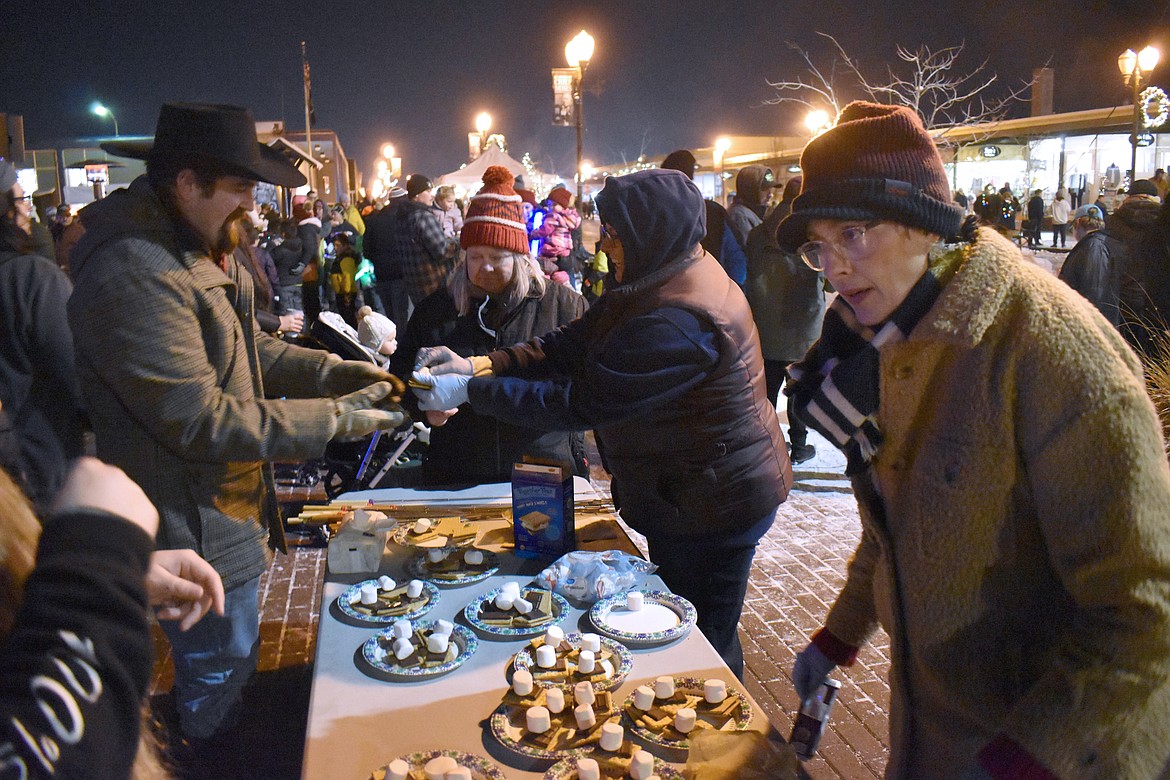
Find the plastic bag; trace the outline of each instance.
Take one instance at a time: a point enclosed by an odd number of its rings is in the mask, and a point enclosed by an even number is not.
[[[630,589],[638,580],[639,575],[653,573],[657,566],[640,558],[615,550],[597,552],[587,551],[574,551],[560,557],[538,575],[536,580],[540,585],[578,602],[591,603]]]

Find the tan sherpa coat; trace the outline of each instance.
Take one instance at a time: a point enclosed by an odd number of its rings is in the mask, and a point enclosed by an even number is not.
[[[880,350],[880,422],[885,439],[872,465],[887,510],[884,524],[862,500],[863,537],[825,626],[839,639],[860,647],[880,623],[892,636],[891,754],[887,778],[958,778],[990,738],[1005,733],[1061,778],[1148,778],[1161,776],[1170,755],[1170,474],[1158,424],[1135,356],[1095,309],[1054,277],[1022,261],[1018,248],[984,228],[957,273],[906,342]]]

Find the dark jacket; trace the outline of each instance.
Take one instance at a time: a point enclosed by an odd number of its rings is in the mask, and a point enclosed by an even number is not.
[[[584,438],[581,432],[551,432],[497,420],[465,406],[442,427],[433,427],[423,467],[424,482],[429,485],[443,485],[510,481],[512,465],[527,456],[571,464],[578,475],[588,476],[584,458]],[[485,323],[497,332],[494,338],[479,325],[478,306],[483,301],[474,301],[475,311],[460,317],[450,294],[443,289],[426,298],[415,310],[387,369],[399,376],[408,376],[419,347],[445,345],[463,356],[486,355],[496,349],[544,335],[580,317],[586,310],[584,298],[564,285],[548,283],[543,296],[530,296],[509,313],[490,306],[485,313]],[[408,396],[407,406],[414,415],[418,408],[411,408],[414,396]]]
[[[396,219],[396,209],[403,201],[394,199],[376,214],[366,220],[366,231],[364,235],[364,254],[374,266],[377,278],[382,281],[403,278],[402,266],[396,262],[393,250],[393,236]]]
[[[0,253],[0,437],[6,438],[11,460],[4,458],[6,466],[38,506],[43,507],[64,481],[69,460],[81,454],[83,425],[81,388],[75,373],[73,341],[64,313],[72,288],[69,280],[52,260],[7,250]]]
[[[304,270],[303,243],[299,235],[285,240],[279,244],[271,245],[270,252],[278,273],[279,285],[284,288],[299,284],[301,280],[301,274]]]
[[[1145,264],[1147,257],[1141,250],[1147,234],[1152,230],[1158,218],[1160,207],[1155,199],[1144,196],[1130,196],[1107,219],[1105,232],[1119,241],[1125,248],[1119,262],[1119,279],[1122,331],[1130,345],[1140,353],[1148,353],[1151,347],[1148,323],[1152,310],[1147,285],[1148,270]]]
[[[401,267],[411,301],[417,304],[443,286],[455,263],[455,242],[446,236],[432,209],[419,201],[407,201],[394,208],[395,219],[391,240],[391,251],[392,263]]]
[[[1069,253],[1060,271],[1059,278],[1087,299],[1117,328],[1122,320],[1119,305],[1119,262],[1124,262],[1126,250],[1123,244],[1103,230],[1097,230],[1083,237]]]
[[[792,472],[773,406],[767,401],[758,339],[745,297],[714,259],[697,246],[705,231],[702,195],[682,173],[653,169],[610,180],[596,199],[602,219],[618,233],[626,260],[622,284],[610,287],[582,318],[540,339],[491,353],[496,376],[473,378],[469,384],[469,396],[475,410],[551,429],[595,428],[603,462],[613,477],[612,492],[630,526],[646,534],[679,536],[746,531],[770,513],[787,497]]]
[[[149,536],[131,523],[99,511],[80,511],[47,519],[39,541],[36,565],[24,586],[22,604],[11,632],[0,643],[0,753],[6,776],[34,778],[127,778],[139,747],[140,703],[147,693],[151,676],[152,641],[148,623],[144,580],[153,546]],[[76,730],[76,739],[63,739],[63,729]],[[21,761],[29,774],[16,771]]]

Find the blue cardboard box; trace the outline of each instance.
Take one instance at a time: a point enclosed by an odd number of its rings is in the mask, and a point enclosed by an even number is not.
[[[512,478],[512,500],[515,552],[519,556],[529,558],[548,556],[557,557],[576,548],[573,483],[571,472],[561,467],[523,463],[513,465]]]

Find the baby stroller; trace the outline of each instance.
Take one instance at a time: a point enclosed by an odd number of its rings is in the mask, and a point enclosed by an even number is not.
[[[348,491],[397,486],[410,479],[401,471],[417,468],[421,461],[421,451],[429,437],[429,429],[420,424],[413,424],[408,420],[394,432],[377,431],[366,439],[349,442],[329,442],[319,465],[324,474],[324,490],[330,499]],[[357,332],[335,312],[323,312],[310,328],[309,336],[323,348],[348,360],[362,360],[385,366],[386,357],[366,347],[359,341]]]

